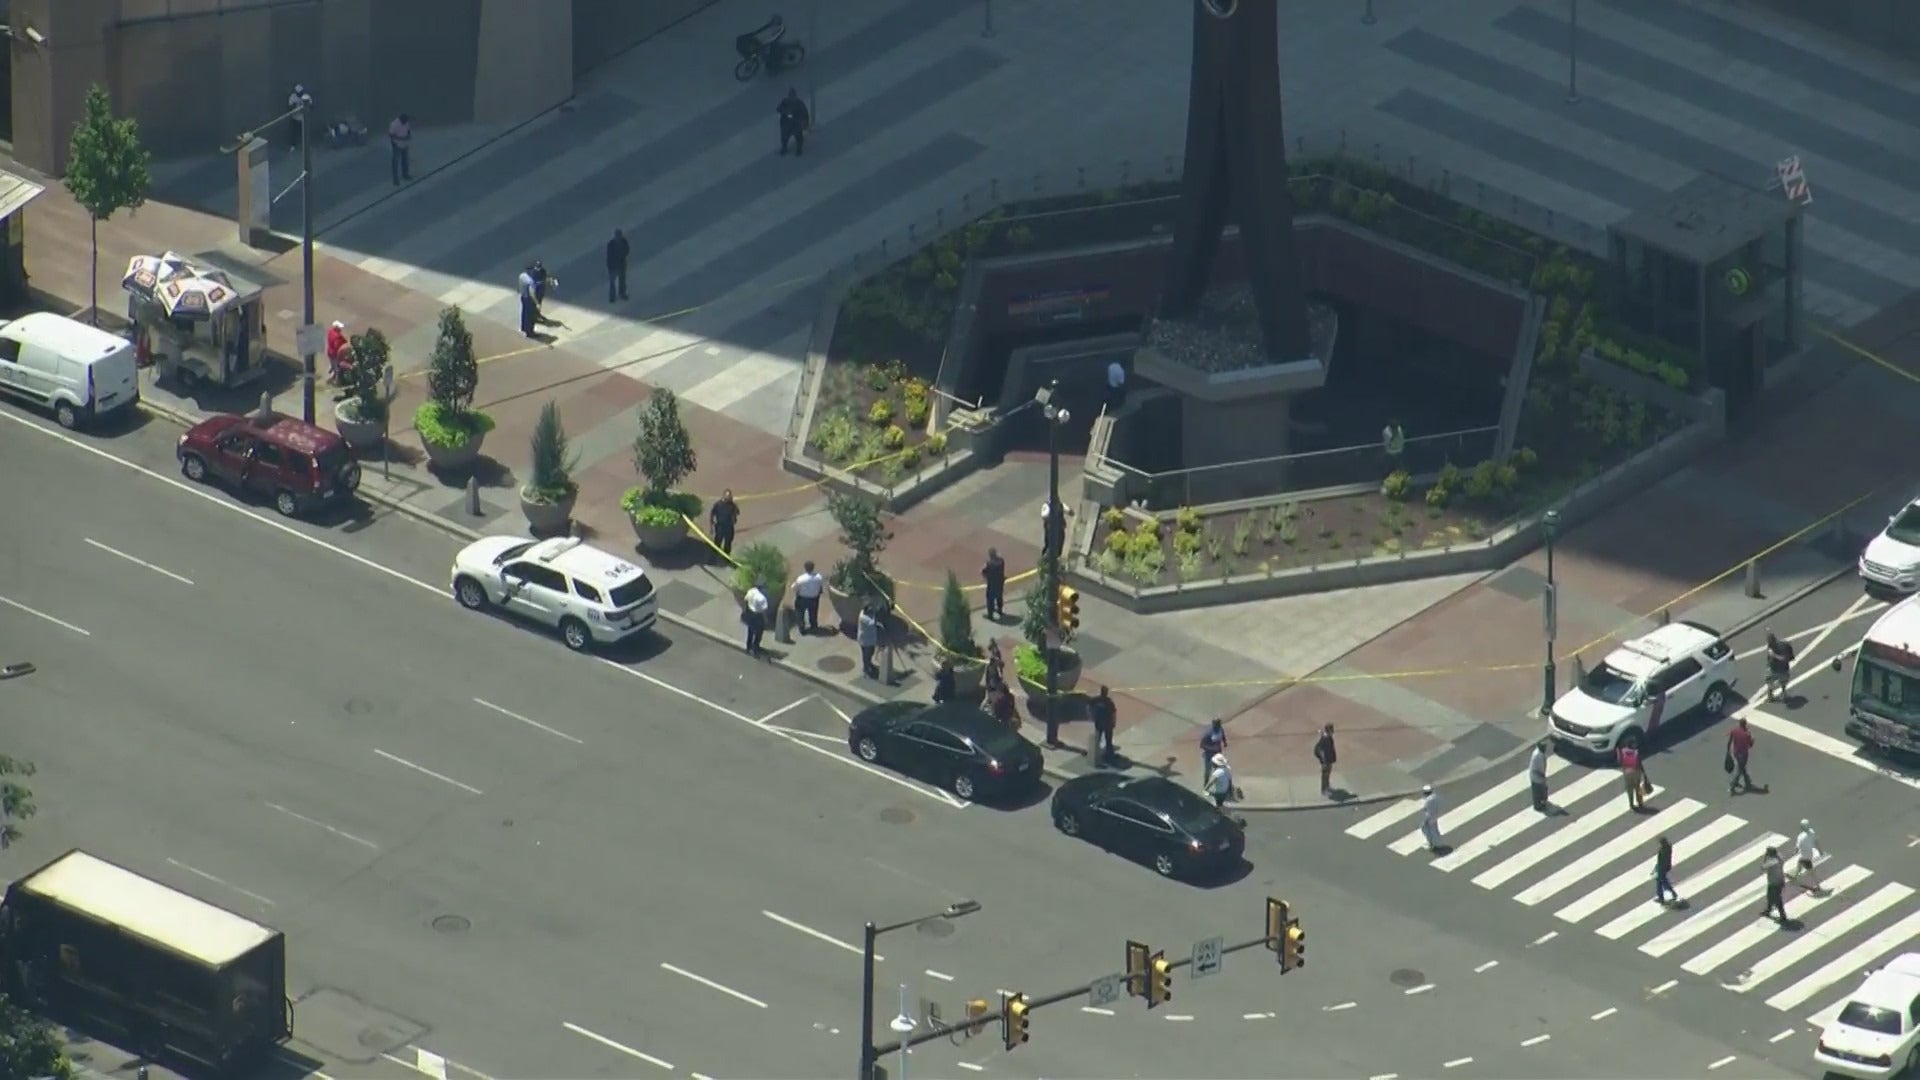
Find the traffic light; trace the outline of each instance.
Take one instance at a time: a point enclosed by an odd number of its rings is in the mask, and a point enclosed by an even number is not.
[[[1277,954],[1285,970],[1285,955],[1283,949],[1283,941],[1289,921],[1289,905],[1285,902],[1269,897],[1266,902],[1265,943],[1267,948]]]
[[[1069,586],[1060,585],[1056,596],[1057,610],[1057,622],[1062,631],[1071,633],[1080,627],[1079,594],[1077,590]]]
[[[1002,1018],[1003,1037],[1005,1049],[1011,1050],[1029,1040],[1029,1017],[1030,1007],[1024,994],[1016,994],[1003,999]]]
[[[1304,931],[1296,918],[1288,927],[1283,944],[1282,959],[1282,971],[1304,968],[1305,962]]]
[[[1155,952],[1150,959],[1148,1006],[1152,1008],[1171,999],[1171,967],[1162,952]]]
[[[1150,964],[1150,950],[1146,944],[1129,940],[1126,945],[1125,977],[1127,995],[1145,999],[1149,997],[1148,985],[1148,976]]]

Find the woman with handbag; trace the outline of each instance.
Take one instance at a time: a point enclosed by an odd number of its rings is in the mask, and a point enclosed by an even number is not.
[[[1621,745],[1617,753],[1624,788],[1626,792],[1630,808],[1635,811],[1643,811],[1645,798],[1651,793],[1651,785],[1647,778],[1642,764],[1640,750],[1636,745]]]

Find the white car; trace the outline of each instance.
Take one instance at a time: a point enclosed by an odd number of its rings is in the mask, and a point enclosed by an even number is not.
[[[1920,953],[1907,953],[1893,959],[1886,967],[1872,972],[1842,1008],[1837,1017],[1822,1030],[1814,1055],[1815,1062],[1829,1073],[1868,1080],[1881,1080],[1903,1074],[1920,1078]]]
[[[1698,623],[1676,621],[1617,647],[1555,702],[1548,720],[1549,733],[1562,747],[1594,755],[1611,755],[1622,745],[1640,746],[1657,733],[1663,723],[1698,708],[1717,718],[1727,710],[1735,681],[1733,651],[1716,631]]]
[[[1920,590],[1920,500],[1915,500],[1890,518],[1885,529],[1868,543],[1858,562],[1858,573],[1869,589],[1903,595],[1912,594]]]
[[[464,547],[456,554],[451,574],[452,594],[462,606],[474,611],[495,607],[556,629],[568,648],[580,652],[593,644],[611,644],[653,627],[659,613],[654,586],[642,567],[571,537],[535,541],[518,536],[485,537]]]

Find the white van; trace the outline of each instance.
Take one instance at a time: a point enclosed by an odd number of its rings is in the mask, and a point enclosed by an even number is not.
[[[101,417],[131,408],[139,399],[135,351],[131,342],[114,334],[51,312],[36,312],[0,324],[0,389],[50,410],[61,427],[72,429]]]

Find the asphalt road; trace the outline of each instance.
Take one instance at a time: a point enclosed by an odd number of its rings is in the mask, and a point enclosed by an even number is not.
[[[851,704],[686,632],[609,662],[569,655],[546,634],[459,610],[443,592],[452,541],[405,519],[367,516],[320,526],[290,524],[173,482],[172,431],[156,426],[79,443],[0,413],[0,497],[10,508],[0,564],[0,660],[33,660],[39,672],[5,684],[10,752],[37,761],[40,814],[7,865],[20,868],[81,845],[288,932],[301,1052],[328,1075],[847,1076],[854,1063],[860,922],[907,919],[971,897],[981,913],[883,937],[878,977],[881,1039],[904,983],[913,1014],[930,998],[947,1017],[1002,988],[1046,995],[1118,970],[1129,937],[1184,957],[1196,939],[1259,937],[1265,896],[1288,899],[1309,931],[1309,968],[1283,977],[1267,952],[1235,953],[1211,979],[1177,978],[1174,1001],[1152,1013],[1133,1000],[1091,1011],[1070,1000],[1035,1013],[1031,1043],[1007,1054],[994,1035],[925,1047],[912,1064],[932,1075],[1621,1077],[1698,1074],[1731,1056],[1730,1076],[1800,1075],[1803,1051],[1767,1044],[1752,1007],[1720,991],[1647,996],[1659,973],[1616,944],[1563,935],[1531,947],[1553,917],[1447,881],[1340,833],[1347,817],[1284,814],[1253,821],[1247,874],[1213,889],[1178,885],[1056,835],[1039,807],[1011,812],[968,806],[851,763],[834,727]]]

